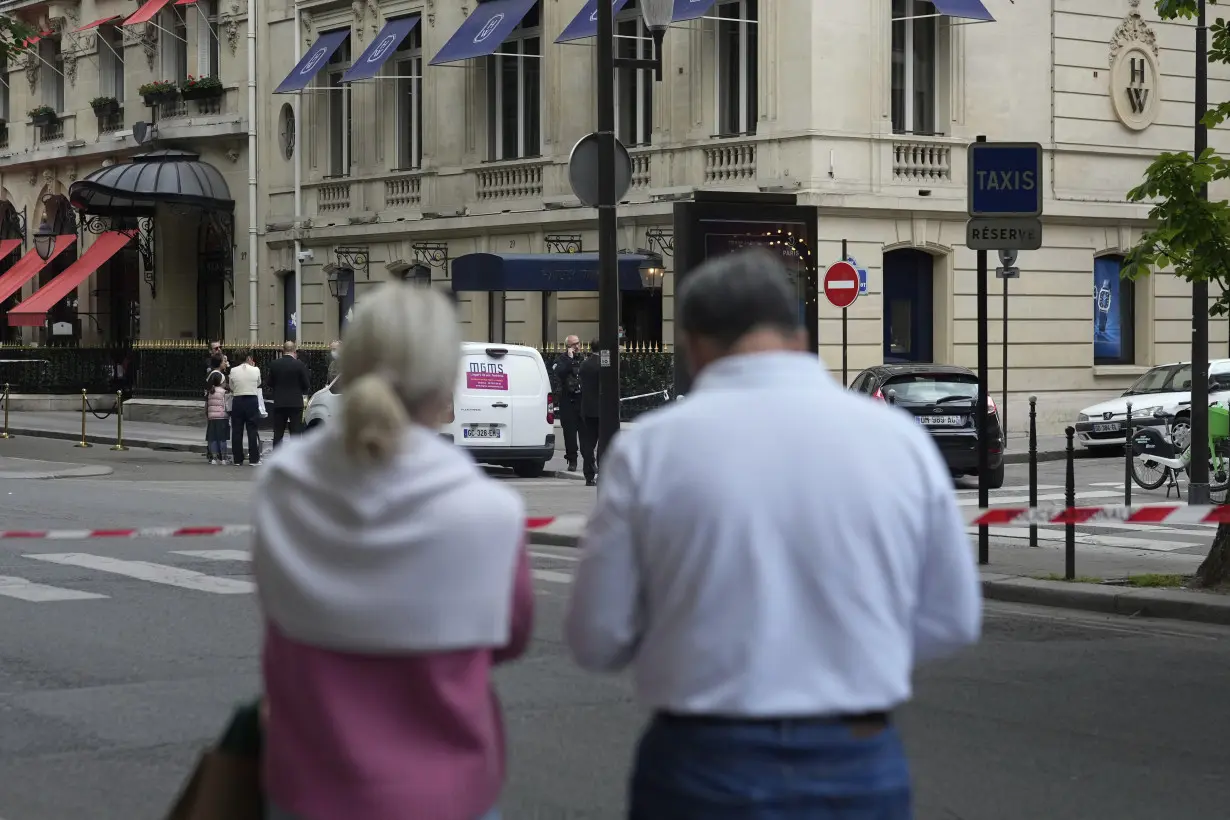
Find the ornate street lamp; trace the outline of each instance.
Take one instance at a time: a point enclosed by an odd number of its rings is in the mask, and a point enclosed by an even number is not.
[[[353,270],[332,264],[326,264],[323,270],[326,276],[330,294],[339,301],[348,297],[354,277]]]
[[[37,254],[43,261],[47,261],[53,255],[57,237],[48,222],[44,220],[40,224],[36,232],[33,236],[33,244]]]
[[[643,286],[650,291],[655,291],[661,289],[665,271],[662,258],[656,254],[646,252],[645,257],[638,268]]]

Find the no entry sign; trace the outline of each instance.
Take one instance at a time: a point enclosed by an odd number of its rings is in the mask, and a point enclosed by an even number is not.
[[[855,302],[859,293],[860,282],[857,269],[849,263],[844,261],[838,261],[829,266],[824,276],[823,285],[825,296],[833,306],[843,309],[847,308]]]

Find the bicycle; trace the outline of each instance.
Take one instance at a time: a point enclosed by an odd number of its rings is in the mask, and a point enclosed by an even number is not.
[[[1187,424],[1176,425],[1177,415],[1159,412],[1153,418],[1163,421],[1165,432],[1159,431],[1156,426],[1145,426],[1133,431],[1132,445],[1133,449],[1132,478],[1144,490],[1155,490],[1168,483],[1167,498],[1172,488],[1178,492],[1177,476],[1181,473],[1189,473],[1191,455],[1190,428]],[[1230,410],[1215,403],[1209,405],[1209,468],[1210,500],[1216,504],[1224,504],[1230,487]]]

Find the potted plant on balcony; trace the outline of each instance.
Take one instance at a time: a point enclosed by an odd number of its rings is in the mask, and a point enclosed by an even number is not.
[[[117,114],[120,110],[120,104],[116,97],[110,96],[100,96],[91,99],[91,106],[96,116],[102,118]]]
[[[34,107],[28,111],[28,115],[33,125],[40,127],[55,125],[59,120],[59,116],[55,109],[48,105],[42,105]]]
[[[203,76],[189,75],[185,81],[180,84],[179,89],[184,100],[204,100],[217,98],[222,96],[225,90],[219,78],[213,75]]]
[[[143,98],[146,106],[154,106],[174,100],[179,94],[178,88],[174,82],[163,80],[158,80],[143,84],[139,87],[138,92]]]

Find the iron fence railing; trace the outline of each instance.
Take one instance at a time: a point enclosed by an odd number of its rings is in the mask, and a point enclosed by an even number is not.
[[[0,386],[7,383],[14,394],[78,394],[83,388],[93,394],[120,391],[137,398],[200,399],[208,364],[208,346],[203,343],[150,341],[120,347],[0,346]],[[628,420],[669,401],[673,384],[673,353],[658,346],[638,346],[621,352],[621,417]],[[331,357],[327,345],[305,343],[299,347],[299,356],[309,368],[313,389],[325,386]],[[252,350],[257,366],[266,367],[280,355],[281,344],[228,345],[224,348],[233,365],[240,347]],[[563,350],[562,346],[539,347],[549,372]]]

